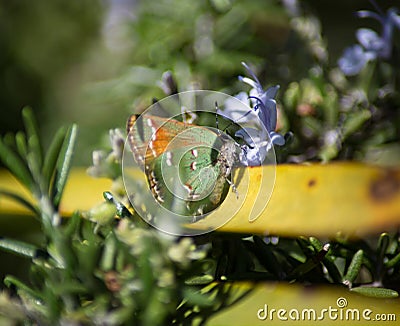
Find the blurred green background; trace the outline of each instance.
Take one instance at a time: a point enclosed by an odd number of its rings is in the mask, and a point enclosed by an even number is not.
[[[75,165],[88,165],[91,160],[91,151],[107,141],[107,129],[124,126],[126,119],[132,112],[139,112],[151,104],[152,98],[165,96],[157,83],[165,70],[172,70],[178,81],[181,90],[196,88],[220,90],[233,94],[244,87],[237,80],[237,75],[245,73],[239,62],[244,61],[265,66],[264,74],[260,79],[267,84],[279,83],[282,87],[281,95],[289,82],[300,79],[307,75],[313,55],[303,48],[290,26],[288,14],[280,1],[254,0],[201,0],[197,1],[175,0],[71,0],[0,0],[0,104],[1,110],[0,135],[22,129],[21,110],[25,105],[32,106],[39,120],[44,140],[60,126],[75,121],[81,126]],[[343,49],[355,41],[355,29],[366,24],[365,20],[355,19],[354,12],[361,9],[374,9],[368,1],[327,1],[310,0],[300,2],[305,9],[320,18],[323,37],[328,41],[329,58],[318,58],[327,61],[329,66],[334,66]],[[393,5],[396,1],[387,1],[379,3],[383,10]],[[375,24],[369,20],[368,25]]]
[[[293,1],[254,0],[0,0],[0,136],[20,130],[22,126],[21,111],[24,106],[32,106],[38,120],[44,145],[51,143],[49,137],[61,126],[76,122],[80,128],[77,151],[74,160],[75,165],[90,166],[92,158],[92,151],[108,144],[108,129],[124,127],[129,114],[140,112],[150,105],[153,99],[165,96],[160,85],[161,75],[168,69],[176,77],[180,91],[196,88],[222,91],[232,95],[249,88],[239,82],[237,76],[246,73],[240,63],[244,61],[258,68],[257,74],[265,87],[275,84],[281,85],[277,103],[284,103],[283,95],[291,82],[310,81],[310,69],[315,66],[323,67],[325,73],[337,65],[337,60],[346,47],[355,43],[355,30],[360,27],[371,27],[378,31],[380,27],[374,20],[356,19],[354,12],[358,10],[375,10],[368,0],[314,0],[300,1],[301,11],[311,19],[295,30],[292,18],[297,14],[289,12],[282,3],[288,5]],[[390,131],[370,145],[399,141],[400,133],[391,115],[377,115],[370,123],[352,128],[356,137],[350,139],[349,146],[366,139],[374,133],[373,124],[378,131]],[[38,238],[39,224],[31,219],[16,218],[12,223],[4,219],[0,225],[1,234],[38,244],[44,239]],[[0,278],[9,273],[24,279],[29,261],[2,252]],[[296,113],[292,108],[292,122],[301,119],[307,123],[314,122],[323,125],[319,134],[303,137],[304,144],[315,150],[323,135],[336,126],[325,125],[324,115],[319,112],[314,120]],[[379,1],[382,10],[398,5],[398,1]],[[294,154],[304,154],[303,143],[299,142]],[[396,144],[397,163],[400,159],[400,147]],[[320,104],[320,111],[326,108],[330,102]],[[351,157],[342,147],[344,154],[339,159]],[[313,84],[310,88],[313,92],[317,87]],[[312,20],[313,15],[320,20]],[[298,131],[304,126],[299,124]]]

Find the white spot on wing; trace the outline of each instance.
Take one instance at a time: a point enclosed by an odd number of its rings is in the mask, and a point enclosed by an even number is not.
[[[154,147],[154,142],[152,141],[149,142],[149,147],[151,150],[154,157],[157,157],[157,152]]]
[[[168,166],[172,166],[173,162],[172,164],[172,156],[173,156],[171,152],[169,151],[167,151],[166,154],[166,163]]]

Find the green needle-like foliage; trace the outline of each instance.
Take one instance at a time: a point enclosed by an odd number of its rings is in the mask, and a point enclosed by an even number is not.
[[[13,192],[0,190],[0,194],[13,199],[32,210],[41,223],[44,242],[39,246],[7,238],[0,238],[0,249],[30,259],[30,283],[23,282],[11,274],[3,282],[17,300],[9,298],[8,305],[14,305],[15,311],[21,312],[11,316],[28,324],[51,325],[63,323],[82,324],[106,323],[111,325],[130,324],[157,325],[195,321],[200,322],[205,320],[215,312],[241,298],[248,290],[231,293],[231,284],[212,284],[215,265],[208,257],[209,245],[197,247],[192,240],[161,236],[158,232],[148,227],[138,216],[134,215],[117,199],[109,192],[104,193],[105,202],[86,213],[77,213],[64,222],[59,215],[59,206],[70,168],[77,134],[77,127],[62,128],[57,133],[44,156],[36,125],[31,111],[28,107],[23,113],[27,134],[17,133],[15,141],[0,139],[0,153],[2,161],[13,174],[33,195],[35,202],[31,203]],[[115,158],[109,158],[107,164],[115,165]]]

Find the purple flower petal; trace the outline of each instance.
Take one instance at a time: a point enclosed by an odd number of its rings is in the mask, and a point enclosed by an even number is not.
[[[270,132],[269,135],[273,144],[276,145],[281,146],[285,145],[285,139],[281,134],[274,132]]]
[[[385,47],[385,43],[383,39],[374,31],[370,29],[365,28],[357,29],[356,36],[359,42],[364,48],[365,50],[370,51],[380,52]]]
[[[384,18],[380,15],[377,13],[370,11],[366,10],[362,10],[357,12],[356,11],[356,15],[361,18],[372,18],[378,20],[382,25],[384,22]]]
[[[369,55],[366,55],[363,49],[360,45],[354,45],[354,46],[346,48],[342,56],[338,61],[339,67],[345,75],[351,76],[356,75],[363,69],[369,59]]]

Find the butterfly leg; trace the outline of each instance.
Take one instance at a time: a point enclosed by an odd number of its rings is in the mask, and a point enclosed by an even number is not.
[[[239,199],[239,193],[236,186],[230,179],[226,178],[226,180],[231,187],[232,187],[232,191],[236,194],[237,199]]]

